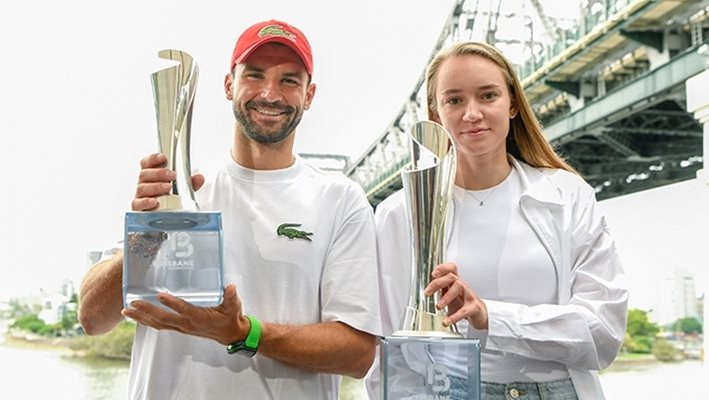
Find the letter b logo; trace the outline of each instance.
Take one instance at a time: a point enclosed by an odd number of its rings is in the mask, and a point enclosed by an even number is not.
[[[177,258],[185,258],[191,256],[193,253],[194,249],[190,236],[187,232],[178,232],[171,236],[171,249],[174,253]]]
[[[448,374],[447,367],[443,365],[438,364],[434,364],[427,367],[427,385],[431,386],[434,393],[447,392],[450,388],[450,379],[448,378]]]

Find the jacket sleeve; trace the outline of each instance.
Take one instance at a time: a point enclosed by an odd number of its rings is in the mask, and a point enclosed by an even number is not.
[[[556,238],[565,245],[561,246],[561,268],[568,272],[559,276],[560,303],[531,306],[495,301],[486,301],[490,321],[484,350],[505,353],[511,353],[534,359],[560,362],[571,368],[587,370],[600,370],[611,364],[621,347],[626,328],[628,295],[624,282],[624,275],[620,259],[604,218],[598,211],[594,193],[588,188],[584,187],[575,192],[574,200],[567,206],[563,221],[556,221],[556,232],[564,237]]]

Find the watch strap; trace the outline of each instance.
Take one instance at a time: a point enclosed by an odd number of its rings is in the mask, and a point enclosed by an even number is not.
[[[250,321],[250,327],[249,331],[245,340],[245,345],[250,348],[257,349],[259,344],[262,330],[262,326],[260,321],[254,317],[249,315],[245,315]]]
[[[245,339],[227,345],[227,350],[229,354],[238,353],[243,353],[252,356],[255,354],[259,346],[262,329],[262,325],[260,321],[254,317],[249,315],[244,315],[250,322],[250,327]]]

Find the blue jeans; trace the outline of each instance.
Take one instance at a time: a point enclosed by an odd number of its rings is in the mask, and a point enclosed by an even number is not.
[[[566,379],[544,382],[514,382],[505,384],[486,382],[481,382],[481,400],[577,400],[578,398],[571,379]],[[451,381],[450,400],[469,400],[466,380],[454,377],[450,377]]]

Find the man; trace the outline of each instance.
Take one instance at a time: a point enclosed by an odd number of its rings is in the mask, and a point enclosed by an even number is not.
[[[89,335],[111,331],[125,316],[138,322],[133,349],[129,385],[129,399],[337,399],[341,374],[361,379],[373,361],[376,335],[380,334],[375,245],[372,210],[361,188],[345,177],[320,171],[293,154],[295,128],[313,100],[316,87],[312,82],[313,61],[308,41],[299,29],[274,19],[253,25],[238,38],[231,60],[231,70],[224,79],[225,97],[232,102],[235,124],[231,158],[214,179],[206,182],[200,174],[192,177],[201,209],[222,211],[224,235],[224,300],[218,307],[198,308],[164,292],[158,295],[159,300],[173,312],[140,300],[123,309],[121,291],[122,253],[99,263],[88,272],[81,286],[80,321]],[[132,210],[154,210],[158,205],[157,197],[168,192],[169,183],[176,175],[165,167],[165,155],[154,154],[144,158]],[[247,339],[257,345],[255,356],[232,354],[226,350]],[[298,223],[307,237],[280,236],[277,227],[284,223]]]

